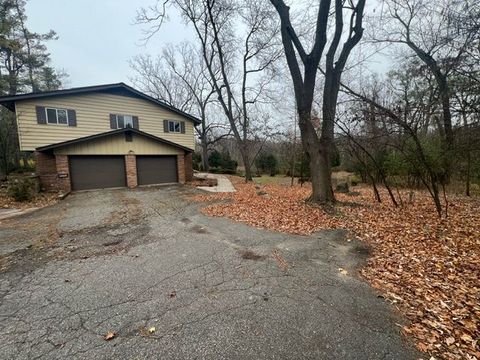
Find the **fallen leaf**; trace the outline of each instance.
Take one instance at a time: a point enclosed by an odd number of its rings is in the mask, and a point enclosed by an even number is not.
[[[110,331],[104,336],[104,340],[107,341],[109,341],[115,338],[118,335],[115,332],[111,331]]]
[[[468,342],[474,341],[473,340],[473,339],[469,334],[463,333],[460,337],[463,341]]]
[[[449,346],[455,343],[455,338],[453,337],[448,337],[445,341],[448,346]]]
[[[305,201],[312,193],[309,184],[290,186],[267,184],[261,187],[269,196],[258,196],[254,183],[246,183],[241,177],[229,176],[237,191],[233,193],[219,193],[189,197],[189,200],[206,202],[201,212],[209,216],[225,217],[257,227],[290,234],[308,235],[321,230],[346,229],[350,231],[348,238],[361,241],[371,248],[366,265],[359,273],[407,318],[409,324],[403,332],[414,339],[419,349],[438,359],[480,359],[478,344],[472,339],[477,339],[480,327],[480,310],[478,306],[478,280],[480,276],[480,198],[453,194],[448,194],[449,208],[448,218],[439,220],[428,192],[421,190],[398,189],[398,198],[407,198],[412,190],[415,194],[415,203],[393,207],[388,201],[376,202],[370,187],[361,185],[356,187],[358,194],[354,199],[344,194],[336,194],[338,201],[334,212],[326,211],[321,207],[312,206]],[[389,199],[387,189],[379,189],[382,198]],[[273,255],[277,263],[287,265],[280,256]]]

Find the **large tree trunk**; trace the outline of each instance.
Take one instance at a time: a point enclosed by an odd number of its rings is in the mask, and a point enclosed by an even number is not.
[[[311,112],[307,109],[299,110],[300,115],[299,120],[299,125],[302,137],[302,144],[305,152],[309,155],[310,173],[312,189],[312,195],[310,196],[309,201],[322,204],[335,202],[335,198],[331,184],[331,168],[329,151],[331,144],[325,143],[321,143],[317,136],[311,121]]]
[[[209,171],[208,156],[208,146],[205,133],[202,133],[201,139],[202,155],[202,161],[203,171],[207,172]]]
[[[250,159],[248,151],[248,146],[245,142],[240,146],[242,159],[245,169],[245,180],[246,182],[254,180],[253,179],[252,175]]]

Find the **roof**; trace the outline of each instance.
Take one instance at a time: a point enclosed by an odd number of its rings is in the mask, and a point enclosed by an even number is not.
[[[36,148],[37,151],[47,151],[63,147],[70,145],[89,141],[106,137],[113,135],[130,132],[131,133],[140,135],[170,146],[181,149],[188,152],[193,152],[193,149],[183,146],[173,142],[136,129],[128,127],[129,128],[123,128],[96,134],[70,140],[54,144],[44,146]]]
[[[118,83],[74,88],[41,92],[35,92],[23,94],[2,96],[0,98],[0,104],[14,112],[16,101],[33,99],[48,98],[62,96],[90,93],[107,93],[144,99],[161,107],[183,116],[193,121],[197,124],[201,123],[201,120],[196,117],[174,107],[162,101],[145,94],[122,82]]]

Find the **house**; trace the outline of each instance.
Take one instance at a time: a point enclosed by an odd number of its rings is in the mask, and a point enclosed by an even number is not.
[[[0,104],[16,113],[20,150],[34,153],[36,157],[36,171],[43,189],[64,191],[122,187],[134,188],[139,185],[145,185],[167,183],[184,183],[193,177],[192,154],[194,147],[194,126],[200,123],[199,119],[151,97],[123,83],[102,85],[0,97]]]

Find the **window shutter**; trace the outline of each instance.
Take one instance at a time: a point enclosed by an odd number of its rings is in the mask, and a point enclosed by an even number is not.
[[[76,115],[76,111],[72,109],[68,109],[67,111],[68,115],[68,126],[77,126]]]
[[[40,106],[36,106],[36,110],[37,122],[39,124],[46,124],[47,122],[46,116],[45,107]]]
[[[169,121],[167,120],[165,120],[163,121],[164,125],[164,132],[167,133],[169,132]]]
[[[133,121],[133,128],[135,129],[139,129],[139,121],[138,116],[134,116],[132,117]]]
[[[117,129],[116,115],[114,114],[110,114],[110,128],[113,129]]]
[[[185,134],[185,123],[183,120],[181,123],[180,121],[181,133],[184,134]]]

